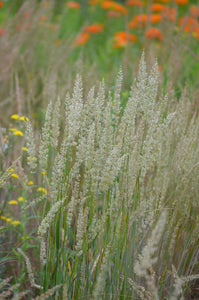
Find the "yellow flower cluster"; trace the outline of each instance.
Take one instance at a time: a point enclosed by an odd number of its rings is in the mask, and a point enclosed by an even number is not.
[[[21,117],[17,114],[13,114],[11,117],[11,119],[23,121],[29,121],[29,118],[24,116],[21,116]]]
[[[43,192],[41,193],[47,194],[47,190],[45,188],[41,187],[37,188],[38,193],[39,192]]]
[[[8,223],[14,226],[20,225],[21,224],[20,221],[16,220],[11,220],[11,218],[8,218],[4,216],[0,216],[0,219],[3,220],[4,220]]]

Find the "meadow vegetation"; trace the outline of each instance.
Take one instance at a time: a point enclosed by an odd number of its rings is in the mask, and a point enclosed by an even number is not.
[[[119,1],[91,0],[87,1],[16,1],[15,5],[8,1],[0,1],[0,111],[0,241],[0,299],[152,299],[191,299],[197,291],[199,276],[199,189],[199,116],[198,93],[199,57],[198,53],[199,29],[199,7],[189,0],[157,1],[137,0]]]

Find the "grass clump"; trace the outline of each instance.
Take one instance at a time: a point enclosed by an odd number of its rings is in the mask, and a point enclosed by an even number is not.
[[[32,129],[31,121],[27,120],[25,137],[28,156],[21,161],[21,172],[19,177],[23,175],[25,179],[23,185],[24,197],[28,201],[21,206],[21,224],[15,239],[30,235],[30,242],[23,238],[20,244],[20,255],[16,252],[12,253],[19,262],[16,281],[20,282],[36,297],[43,299],[35,285],[41,287],[43,295],[50,295],[54,292],[57,299],[176,299],[183,293],[184,282],[197,279],[198,233],[198,190],[199,170],[198,157],[199,153],[198,142],[199,129],[198,116],[185,90],[180,100],[164,95],[159,85],[159,74],[157,61],[148,72],[143,53],[137,76],[133,83],[127,100],[123,102],[122,89],[122,70],[118,74],[114,90],[107,93],[104,81],[100,83],[99,88],[92,87],[86,95],[80,75],[76,77],[72,94],[68,93],[64,101],[60,98],[54,103],[48,105],[45,121],[39,133]],[[4,252],[19,248],[12,244],[5,247]],[[3,213],[11,212],[7,199]],[[14,236],[13,227],[6,229]],[[8,184],[4,187],[7,192],[11,190]],[[35,157],[33,166],[29,159]],[[36,271],[36,279],[31,275]],[[35,184],[29,185],[30,180]]]

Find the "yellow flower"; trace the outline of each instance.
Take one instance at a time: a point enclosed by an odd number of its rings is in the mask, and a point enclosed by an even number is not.
[[[11,174],[12,177],[17,179],[19,176],[16,174],[15,173]]]
[[[18,197],[18,201],[20,202],[25,200],[24,199],[21,195],[21,197]]]
[[[46,194],[47,192],[48,191],[44,188],[41,187],[37,188],[37,190],[38,192],[42,192]]]
[[[19,117],[17,114],[13,114],[11,117],[11,118],[16,120],[20,118]]]
[[[30,118],[23,116],[19,118],[19,120],[24,121],[29,121],[29,119]]]
[[[9,218],[4,219],[6,220],[6,222],[10,223],[11,221],[11,219]]]
[[[28,183],[29,186],[30,184],[30,186],[34,184],[33,181],[30,180]]]
[[[8,129],[12,132],[14,132],[18,130],[15,128],[12,128]]]
[[[26,152],[27,150],[27,148],[26,147],[22,147],[22,150]]]
[[[11,168],[10,171],[13,172],[14,172],[14,168]]]
[[[13,225],[19,225],[21,223],[19,221],[15,220],[10,223]]]
[[[42,175],[46,175],[46,172],[44,171],[41,172]]]
[[[17,130],[12,133],[15,135],[23,136],[24,135],[23,132],[19,131],[21,130]]]
[[[8,203],[8,204],[13,205],[17,205],[19,203],[15,200],[10,200]]]
[[[0,216],[0,219],[5,220],[6,220],[6,217],[4,216]]]

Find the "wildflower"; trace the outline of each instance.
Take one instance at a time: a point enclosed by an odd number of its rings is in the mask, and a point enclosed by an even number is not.
[[[193,32],[197,31],[198,27],[198,23],[196,19],[192,17],[182,17],[179,19],[179,23],[180,27],[184,29],[184,31],[188,33],[189,32]]]
[[[148,19],[148,16],[146,14],[142,14],[140,15],[136,15],[133,20],[129,22],[129,28],[134,29],[132,28],[136,28],[136,27],[145,25]]]
[[[24,116],[20,117],[19,116],[19,120],[24,121],[29,121],[29,118]]]
[[[119,4],[114,1],[107,1],[105,0],[101,5],[103,9],[109,9],[120,12],[121,14],[125,15],[127,14],[127,10],[123,5]]]
[[[15,120],[19,119],[19,115],[17,114],[13,114],[11,117],[11,119],[15,119]]]
[[[20,202],[24,201],[24,197],[23,196],[19,196],[21,197],[18,197],[18,201]]]
[[[37,188],[38,193],[39,192],[43,192],[41,193],[47,194],[47,190],[45,188],[41,187]]]
[[[129,41],[137,42],[135,41],[137,41],[137,37],[133,34],[125,32],[118,32],[114,34],[114,37],[115,43],[113,47],[116,48],[120,48],[126,46]]]
[[[86,44],[91,37],[89,33],[85,32],[83,32],[75,39],[74,44],[76,46],[80,46]]]
[[[47,172],[43,171],[41,173],[43,176],[47,174],[45,173]]]
[[[150,4],[150,8],[149,6],[150,11],[156,12],[160,12],[165,10],[167,7],[164,5],[159,3],[155,3],[151,5]]]
[[[4,216],[0,216],[0,219],[5,220],[6,220],[6,217]]]
[[[22,131],[18,130],[17,130],[13,132],[14,135],[23,136],[24,135]]]
[[[13,132],[18,130],[15,128],[9,128],[9,131]]]
[[[149,22],[153,23],[157,23],[161,21],[163,17],[161,16],[163,15],[157,14],[153,14],[149,16]]]
[[[10,218],[6,218],[5,221],[9,223],[11,222],[11,219]]]
[[[175,2],[179,5],[184,5],[188,4],[189,0],[175,0]]]
[[[33,181],[30,180],[28,183],[29,187],[30,186],[34,184]]]
[[[17,205],[19,203],[15,200],[10,200],[8,203],[8,204],[13,205]]]
[[[151,28],[147,29],[145,33],[145,37],[149,38],[150,39],[156,39],[160,41],[163,39],[163,36],[159,29],[155,28]]]
[[[164,17],[160,14],[153,14],[149,16],[145,14],[142,14],[135,16],[133,20],[129,22],[129,28],[133,29],[134,28],[138,27],[139,26],[143,27],[147,22],[152,23],[156,23],[160,22],[163,18]]]
[[[80,8],[80,4],[74,1],[70,1],[66,3],[66,6],[72,8],[76,9]]]
[[[22,147],[22,150],[26,152],[27,150],[27,148],[26,147]]]
[[[137,6],[142,7],[145,5],[141,2],[143,1],[137,0],[128,0],[126,3],[127,6]]]
[[[11,222],[12,225],[16,226],[20,224],[20,221],[15,220]]]
[[[0,8],[3,7],[3,1],[0,1]]]
[[[17,179],[19,176],[16,174],[15,173],[11,174],[12,177]]]
[[[174,22],[176,18],[176,13],[177,15],[176,9],[172,7],[173,8],[166,7],[166,8],[163,12],[163,17],[167,18],[172,22]]]
[[[96,23],[85,27],[84,30],[84,32],[91,33],[97,33],[102,32],[104,28],[104,24],[100,23]]]
[[[196,6],[192,5],[189,10],[190,10],[191,15],[196,18],[198,18],[199,16],[199,6]]]

